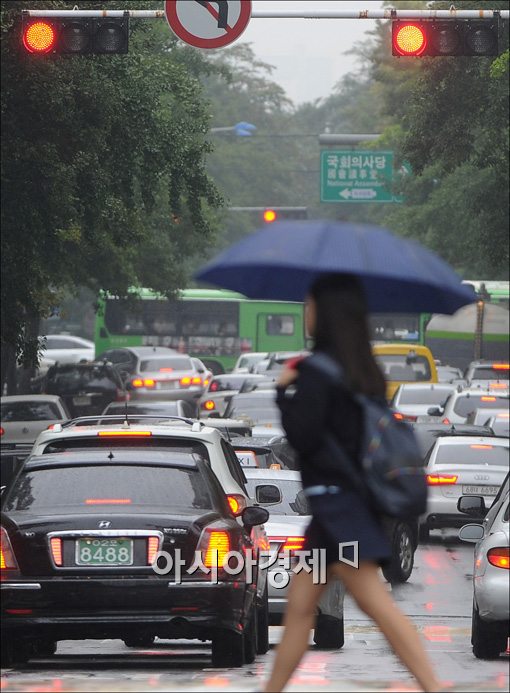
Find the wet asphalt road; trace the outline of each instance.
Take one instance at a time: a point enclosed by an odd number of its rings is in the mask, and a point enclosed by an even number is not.
[[[33,660],[17,670],[3,669],[1,686],[4,691],[30,691],[62,693],[66,691],[253,691],[259,689],[273,660],[274,648],[243,669],[211,669],[209,647],[197,641],[157,641],[149,650],[131,650],[116,640],[95,641],[60,641],[55,657]],[[411,617],[421,633],[442,680],[460,691],[507,691],[509,686],[509,657],[503,654],[497,661],[477,661],[471,653],[470,634],[472,595],[472,546],[459,541],[454,531],[433,532],[429,543],[418,548],[414,572],[409,582],[392,590],[399,607]],[[396,691],[419,690],[403,666],[392,653],[381,633],[363,613],[347,597],[345,607],[346,638],[344,647],[337,651],[318,651],[313,644],[288,688],[289,691]],[[281,627],[271,627],[270,642],[275,645],[281,637]]]

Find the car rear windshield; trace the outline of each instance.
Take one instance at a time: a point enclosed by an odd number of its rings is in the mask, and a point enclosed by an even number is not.
[[[227,410],[226,415],[230,418],[236,418],[247,417],[256,422],[264,422],[279,423],[281,422],[281,418],[279,410],[273,403],[251,402],[246,403],[242,403],[236,404]]]
[[[440,389],[436,388],[432,389],[421,389],[404,388],[401,392],[398,399],[398,404],[439,404],[445,401],[454,388],[444,388]]]
[[[191,360],[186,357],[177,357],[171,358],[165,357],[163,358],[158,358],[148,359],[141,362],[140,367],[141,372],[149,372],[159,371],[163,372],[182,371],[186,371],[193,370],[193,366]]]
[[[431,376],[430,366],[428,360],[422,356],[415,356],[411,357],[407,354],[377,354],[376,359],[386,379],[392,381],[402,381],[417,382],[430,380]]]
[[[457,398],[453,407],[454,412],[460,416],[466,417],[473,413],[478,409],[499,408],[503,409],[508,408],[509,403],[509,399],[495,396],[493,395],[465,395]]]
[[[87,367],[72,366],[67,368],[61,368],[52,372],[51,367],[48,375],[47,392],[56,391],[59,395],[72,394],[87,389],[115,389],[117,384],[111,371],[104,366],[99,366],[91,368]]]
[[[122,513],[149,512],[155,508],[166,508],[168,512],[193,509],[204,510],[214,509],[207,483],[199,470],[170,467],[154,467],[143,465],[131,465],[96,465],[69,467],[58,467],[28,471],[19,477],[7,499],[4,511],[46,511],[51,514],[80,513],[97,513],[104,510]]]
[[[2,403],[0,418],[2,422],[33,421],[55,420],[60,420],[62,417],[56,404],[52,402],[32,402],[27,401],[23,402],[18,402]]]
[[[48,443],[44,449],[43,454],[59,453],[74,450],[100,449],[107,448],[111,450],[121,448],[125,449],[148,448],[166,449],[177,452],[194,453],[210,461],[206,446],[199,441],[191,439],[172,439],[154,436],[135,438],[131,436],[127,437],[102,437],[94,436],[92,437],[71,437],[54,440]]]
[[[441,445],[438,450],[435,461],[436,466],[457,464],[466,465],[497,466],[508,467],[509,455],[509,447],[501,445],[494,445],[482,443],[468,443],[456,445]]]
[[[489,366],[477,367],[475,368],[471,377],[472,380],[509,380],[509,370],[508,366],[505,368],[498,368],[496,364],[496,366]]]
[[[300,504],[296,503],[296,496],[302,488],[300,480],[278,480],[277,483],[274,479],[248,478],[247,483],[248,492],[251,497],[255,497],[255,489],[257,485],[271,484],[275,484],[280,488],[282,495],[282,502],[269,506],[270,514],[281,515],[306,515],[310,513],[306,499],[302,494]]]

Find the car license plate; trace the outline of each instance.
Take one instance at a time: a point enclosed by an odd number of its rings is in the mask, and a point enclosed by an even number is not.
[[[113,566],[132,565],[133,561],[133,540],[124,538],[92,538],[80,539],[76,541],[76,565],[102,566]]]
[[[467,485],[463,485],[462,490],[463,495],[471,495],[494,496],[498,494],[499,488],[498,486],[481,486]]]
[[[77,406],[83,406],[90,405],[91,403],[91,397],[88,395],[85,395],[81,396],[77,396],[73,397],[73,404]]]
[[[177,387],[177,381],[158,381],[157,385],[157,389],[161,389],[165,390],[174,389]]]

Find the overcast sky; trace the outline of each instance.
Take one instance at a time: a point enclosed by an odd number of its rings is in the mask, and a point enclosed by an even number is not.
[[[258,58],[274,66],[273,79],[283,87],[291,99],[297,104],[327,96],[340,77],[355,68],[355,57],[343,54],[356,43],[362,40],[365,32],[374,28],[374,21],[355,19],[271,19],[253,18],[239,41],[250,42]],[[331,0],[253,0],[253,10],[269,8],[278,10],[293,9],[337,9],[374,10],[382,7],[381,1]]]

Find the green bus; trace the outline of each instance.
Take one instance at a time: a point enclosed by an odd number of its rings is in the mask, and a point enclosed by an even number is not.
[[[180,291],[178,300],[172,301],[147,289],[133,289],[129,299],[120,299],[103,294],[99,297],[95,326],[95,339],[96,355],[112,348],[147,345],[166,346],[199,358],[216,374],[231,370],[241,353],[253,351],[260,352],[298,351],[310,346],[305,335],[302,303],[252,300],[232,291],[205,289],[188,289]],[[371,318],[372,339],[376,342],[410,342],[423,345],[427,316],[418,314],[373,314]]]
[[[303,303],[249,300],[240,294],[225,290],[191,289],[182,290],[177,300],[172,301],[147,289],[133,290],[129,299],[120,299],[102,294],[99,299],[95,327],[95,341],[96,355],[110,348],[148,345],[165,346],[201,359],[215,374],[231,370],[239,356],[245,352],[297,351],[305,348],[305,337],[303,317]]]

